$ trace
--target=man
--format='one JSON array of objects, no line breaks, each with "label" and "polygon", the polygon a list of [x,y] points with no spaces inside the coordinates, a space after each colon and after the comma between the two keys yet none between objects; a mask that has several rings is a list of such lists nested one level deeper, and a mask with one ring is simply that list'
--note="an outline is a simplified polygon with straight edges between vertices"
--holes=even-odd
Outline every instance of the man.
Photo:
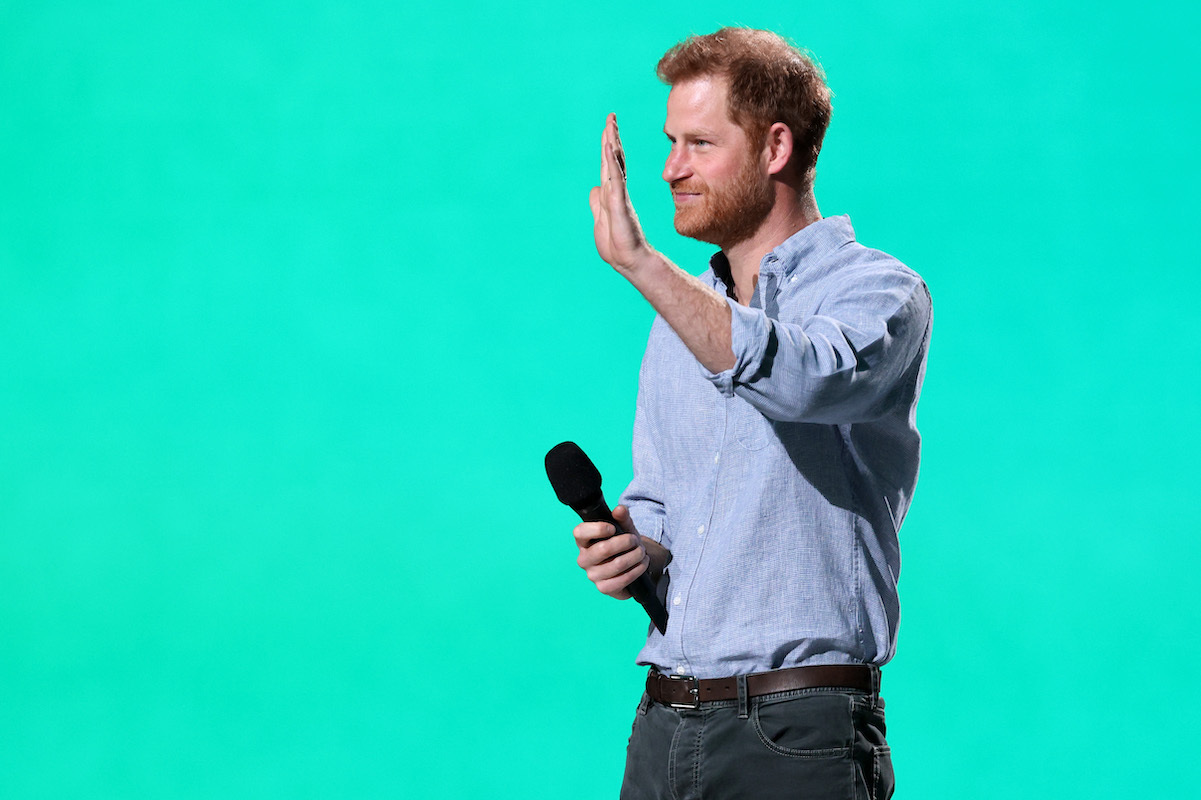
[{"label": "man", "polygon": [[622,798],[880,798],[892,795],[893,781],[877,669],[893,656],[898,615],[898,531],[917,479],[919,437],[914,423],[930,332],[931,300],[922,279],[895,259],[857,243],[847,217],[821,218],[813,192],[815,166],[830,114],[829,92],[819,67],[774,33],[729,28],[676,44],[658,64],[658,76],[669,86],[665,131],[671,146],[663,175],[674,195],[676,231],[721,247],[700,279],[680,270],[646,242],[629,198],[616,119],[610,114],[602,138],[601,184],[590,195],[599,255],[638,289],[657,311],[642,366],[634,430],[634,477],[614,515],[624,532],[606,523],[583,523],[575,529],[580,565],[602,593],[624,599],[629,583],[649,569],[670,614],[665,635],[652,629],[638,661],[651,668],[628,748]]}]

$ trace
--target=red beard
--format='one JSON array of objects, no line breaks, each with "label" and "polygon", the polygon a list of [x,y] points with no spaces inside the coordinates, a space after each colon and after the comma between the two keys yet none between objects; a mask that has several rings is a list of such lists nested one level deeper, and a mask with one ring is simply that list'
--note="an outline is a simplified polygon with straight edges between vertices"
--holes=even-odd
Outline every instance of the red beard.
[{"label": "red beard", "polygon": [[773,207],[775,196],[771,181],[765,179],[759,174],[756,161],[749,152],[739,172],[727,185],[715,189],[697,178],[684,179],[670,184],[673,192],[699,193],[699,201],[676,207],[674,222],[677,232],[684,236],[711,243],[724,249],[750,238],[758,229]]}]

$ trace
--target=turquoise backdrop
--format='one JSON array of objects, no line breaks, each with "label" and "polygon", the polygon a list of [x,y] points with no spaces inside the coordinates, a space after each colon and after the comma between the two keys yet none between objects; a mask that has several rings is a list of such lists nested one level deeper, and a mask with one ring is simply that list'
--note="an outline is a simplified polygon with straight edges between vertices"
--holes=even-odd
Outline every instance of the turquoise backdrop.
[{"label": "turquoise backdrop", "polygon": [[606,112],[617,112],[628,151],[632,196],[654,245],[698,273],[710,248],[676,237],[662,180],[664,89],[652,74],[658,55],[682,36],[731,23],[773,28],[813,50],[827,70],[836,105],[816,188],[824,214],[850,213],[862,242],[895,254],[926,277],[935,300],[935,331],[919,424],[926,440],[920,485],[904,530],[900,651],[884,676],[900,798],[1184,797],[1195,790],[1190,721],[1201,656],[1197,484],[1201,270],[1193,245],[1198,215],[1199,14],[1194,3],[938,2],[822,4],[616,2],[575,7],[531,0],[422,4],[321,0],[210,2],[0,1],[0,795],[15,798],[614,798],[642,673],[632,662],[645,627],[637,607],[600,598],[574,565],[573,515],[553,499],[541,456],[563,438],[579,441],[601,467],[611,499],[627,481],[636,369],[652,314],[639,295],[595,256],[588,205]]}]

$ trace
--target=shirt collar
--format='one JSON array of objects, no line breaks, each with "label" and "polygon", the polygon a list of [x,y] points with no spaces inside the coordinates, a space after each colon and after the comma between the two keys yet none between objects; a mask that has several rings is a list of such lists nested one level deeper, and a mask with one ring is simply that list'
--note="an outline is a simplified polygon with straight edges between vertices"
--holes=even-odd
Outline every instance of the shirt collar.
[{"label": "shirt collar", "polygon": [[855,240],[854,230],[848,215],[840,215],[821,219],[798,231],[765,256],[761,265],[761,271],[771,263],[779,263],[781,273],[787,275],[801,267],[804,261],[815,255],[827,253]]},{"label": "shirt collar", "polygon": [[[821,219],[799,230],[763,257],[760,266],[760,274],[776,272],[785,276],[800,268],[805,260],[814,255],[832,251],[856,239],[849,215],[839,215]],[[710,265],[716,278],[721,282],[729,296],[733,298],[733,283],[729,262],[723,252],[719,251],[710,258]]]}]

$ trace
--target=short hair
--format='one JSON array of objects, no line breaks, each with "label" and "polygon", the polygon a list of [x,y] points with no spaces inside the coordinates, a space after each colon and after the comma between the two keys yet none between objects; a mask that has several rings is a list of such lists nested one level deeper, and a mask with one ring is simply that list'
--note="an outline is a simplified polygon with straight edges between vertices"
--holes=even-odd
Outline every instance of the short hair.
[{"label": "short hair", "polygon": [[729,80],[729,118],[746,132],[753,142],[761,143],[771,125],[780,121],[788,126],[794,138],[793,160],[804,190],[812,187],[816,163],[831,116],[830,92],[824,73],[816,61],[791,42],[770,31],[725,26],[709,35],[691,36],[672,47],[659,61],[656,70],[659,79],[669,86],[699,77],[720,76]]}]

